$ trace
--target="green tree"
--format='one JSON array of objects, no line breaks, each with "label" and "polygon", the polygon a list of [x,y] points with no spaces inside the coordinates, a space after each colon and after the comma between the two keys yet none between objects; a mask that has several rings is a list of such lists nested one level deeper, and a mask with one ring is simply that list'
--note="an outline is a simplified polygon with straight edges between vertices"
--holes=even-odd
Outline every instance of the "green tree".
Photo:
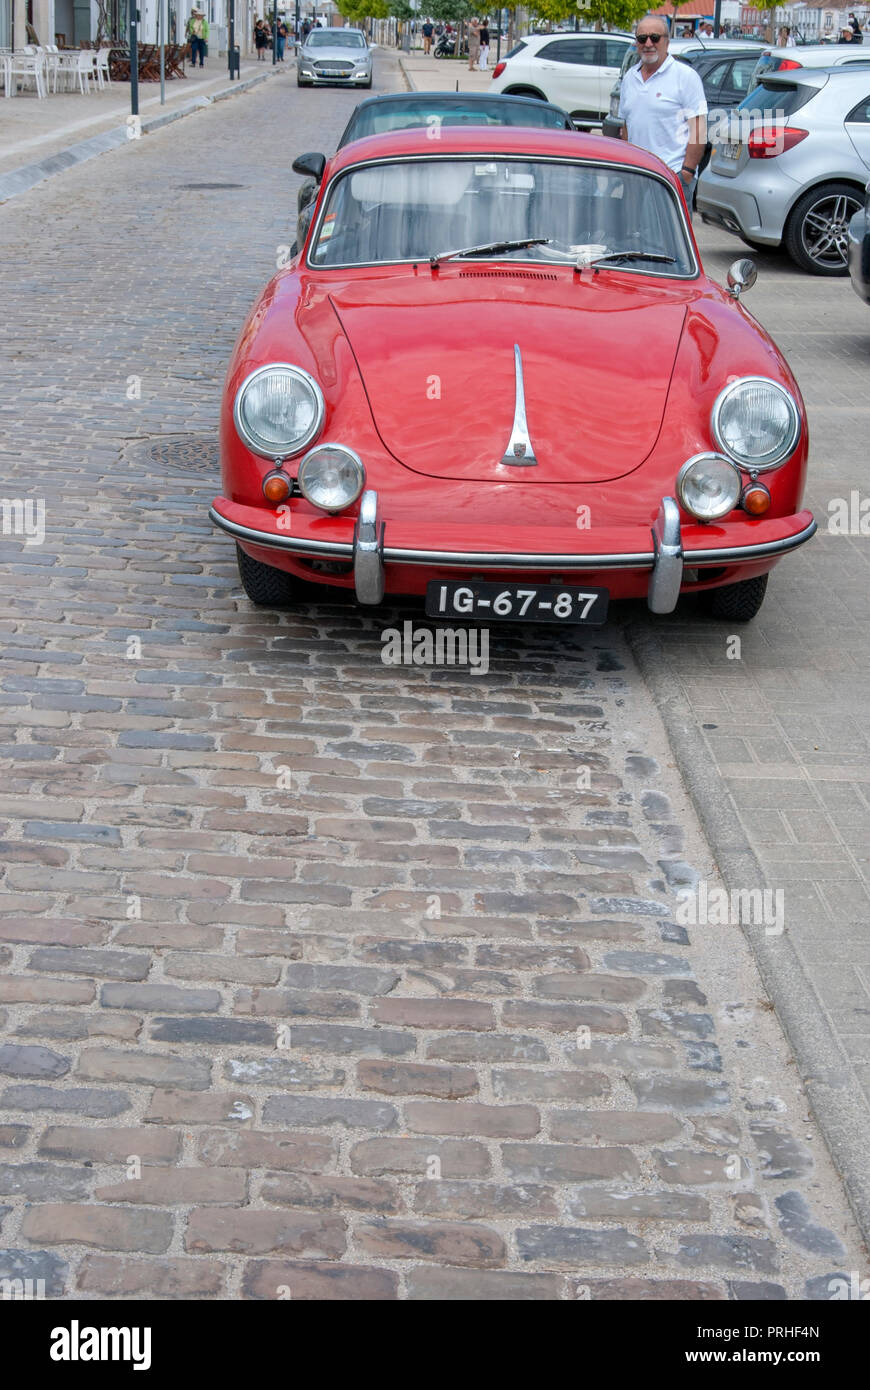
[{"label": "green tree", "polygon": [[576,17],[583,28],[600,28],[608,27],[627,30],[650,9],[649,0],[534,0],[530,11],[539,18],[548,20],[554,25]]},{"label": "green tree", "polygon": [[389,7],[389,13],[392,17],[402,21],[409,21],[414,19],[416,12],[408,0],[390,0]]},{"label": "green tree", "polygon": [[340,14],[354,26],[362,26],[365,19],[386,19],[389,14],[389,8],[387,0],[335,0]]}]

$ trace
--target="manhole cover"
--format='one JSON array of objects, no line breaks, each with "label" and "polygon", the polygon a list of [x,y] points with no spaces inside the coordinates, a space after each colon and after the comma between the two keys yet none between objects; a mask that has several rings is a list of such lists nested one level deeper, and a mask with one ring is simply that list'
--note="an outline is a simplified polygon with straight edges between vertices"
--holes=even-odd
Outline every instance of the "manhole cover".
[{"label": "manhole cover", "polygon": [[201,182],[199,183],[190,183],[178,185],[183,189],[194,190],[214,190],[237,189],[244,188],[248,186],[237,183],[207,182]]},{"label": "manhole cover", "polygon": [[217,436],[183,434],[130,441],[123,449],[121,454],[122,460],[131,464],[138,470],[148,474],[170,471],[188,475],[197,473],[210,475],[217,478],[219,471],[219,462]]}]

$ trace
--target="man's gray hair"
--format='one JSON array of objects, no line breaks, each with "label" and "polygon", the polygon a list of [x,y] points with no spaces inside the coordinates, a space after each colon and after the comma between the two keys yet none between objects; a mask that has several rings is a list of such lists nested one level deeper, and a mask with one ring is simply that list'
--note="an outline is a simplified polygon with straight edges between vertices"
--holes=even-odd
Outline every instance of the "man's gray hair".
[{"label": "man's gray hair", "polygon": [[656,21],[662,25],[662,31],[665,36],[669,36],[670,32],[669,26],[667,20],[664,15],[653,13],[648,13],[637,23],[636,30],[642,24],[648,23],[651,21]]}]

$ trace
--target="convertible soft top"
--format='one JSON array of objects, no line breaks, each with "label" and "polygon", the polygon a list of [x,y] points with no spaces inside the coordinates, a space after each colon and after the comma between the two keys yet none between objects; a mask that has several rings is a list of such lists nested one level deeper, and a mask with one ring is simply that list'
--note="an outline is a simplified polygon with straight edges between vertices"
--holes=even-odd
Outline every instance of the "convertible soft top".
[{"label": "convertible soft top", "polygon": [[674,178],[665,164],[653,155],[624,141],[617,142],[610,138],[566,131],[537,129],[522,127],[455,127],[445,126],[440,131],[436,142],[428,129],[409,129],[369,136],[354,142],[338,152],[330,162],[329,173],[333,176],[344,169],[369,160],[418,155],[437,156],[478,153],[491,156],[526,155],[531,158],[568,157],[610,164],[623,164]]}]

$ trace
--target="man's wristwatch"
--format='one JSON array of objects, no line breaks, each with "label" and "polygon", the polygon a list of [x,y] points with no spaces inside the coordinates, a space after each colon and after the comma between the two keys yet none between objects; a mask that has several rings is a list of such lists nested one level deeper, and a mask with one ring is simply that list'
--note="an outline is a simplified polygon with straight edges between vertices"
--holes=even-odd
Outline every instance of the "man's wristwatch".
[{"label": "man's wristwatch", "polygon": [[696,174],[696,169],[683,166],[680,172],[682,177],[683,174],[687,174],[694,178],[695,172]]}]

